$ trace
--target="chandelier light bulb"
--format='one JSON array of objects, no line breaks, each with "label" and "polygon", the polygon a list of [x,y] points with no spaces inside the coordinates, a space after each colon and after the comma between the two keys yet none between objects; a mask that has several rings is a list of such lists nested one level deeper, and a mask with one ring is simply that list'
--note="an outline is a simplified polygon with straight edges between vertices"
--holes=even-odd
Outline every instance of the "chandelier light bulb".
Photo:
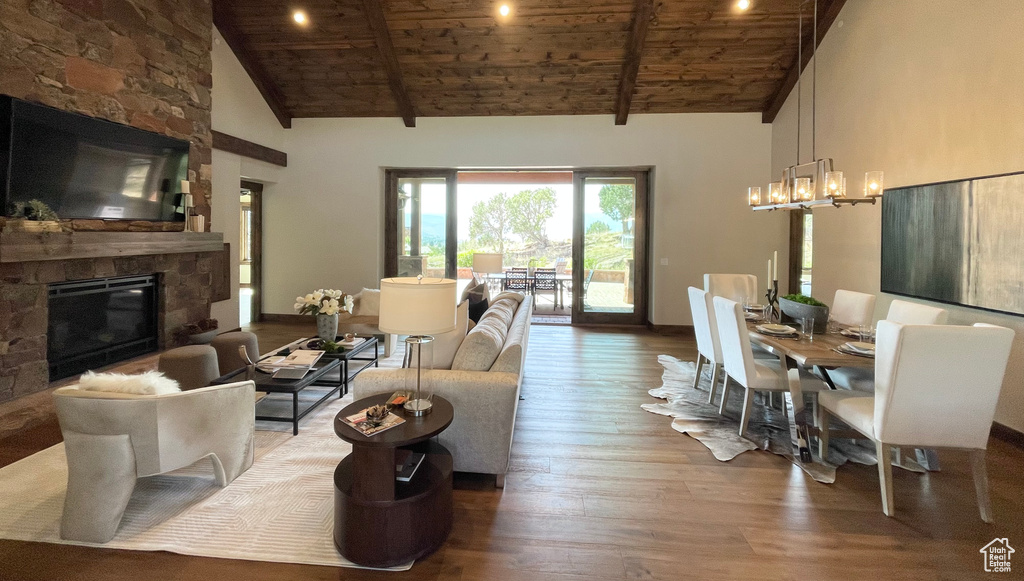
[{"label": "chandelier light bulb", "polygon": [[507,4],[502,4],[499,9],[499,14],[504,17],[510,16],[509,15],[511,10],[509,5]]},{"label": "chandelier light bulb", "polygon": [[739,10],[744,11],[748,10],[750,8],[751,4],[750,0],[738,0],[736,6]]},{"label": "chandelier light bulb", "polygon": [[306,14],[302,11],[295,11],[293,14],[293,18],[295,22],[301,25],[306,24],[308,20]]}]

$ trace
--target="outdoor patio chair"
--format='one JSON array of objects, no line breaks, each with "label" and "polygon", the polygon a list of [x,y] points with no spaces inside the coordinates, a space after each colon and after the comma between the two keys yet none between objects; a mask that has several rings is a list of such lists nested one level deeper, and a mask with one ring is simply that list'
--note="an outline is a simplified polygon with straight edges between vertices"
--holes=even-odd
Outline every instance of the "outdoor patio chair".
[{"label": "outdoor patio chair", "polygon": [[558,286],[555,268],[536,268],[534,271],[534,282],[532,292],[534,299],[534,310],[536,310],[536,298],[538,294],[551,294],[552,300],[554,306],[558,305],[557,294]]},{"label": "outdoor patio chair", "polygon": [[593,278],[596,271],[595,269],[591,269],[589,274],[585,280],[583,285],[582,292],[582,298],[584,307],[589,306],[587,294],[590,284]]},{"label": "outdoor patio chair", "polygon": [[509,268],[505,274],[505,290],[522,292],[526,293],[530,290],[528,278],[528,268]]}]

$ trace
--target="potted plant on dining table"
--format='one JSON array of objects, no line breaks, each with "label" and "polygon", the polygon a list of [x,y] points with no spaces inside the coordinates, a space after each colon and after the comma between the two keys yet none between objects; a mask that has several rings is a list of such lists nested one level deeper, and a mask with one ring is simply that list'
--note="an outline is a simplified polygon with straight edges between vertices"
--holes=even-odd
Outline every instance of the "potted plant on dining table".
[{"label": "potted plant on dining table", "polygon": [[297,297],[294,307],[299,314],[308,314],[316,316],[317,326],[317,336],[324,341],[333,341],[337,338],[338,322],[338,316],[341,311],[351,312],[353,307],[353,299],[351,295],[346,294],[339,290],[329,289],[319,289],[309,294]]},{"label": "potted plant on dining table", "polygon": [[827,329],[830,311],[829,306],[814,298],[800,294],[789,294],[779,298],[779,307],[782,313],[796,321],[813,317],[815,333],[824,333]]}]

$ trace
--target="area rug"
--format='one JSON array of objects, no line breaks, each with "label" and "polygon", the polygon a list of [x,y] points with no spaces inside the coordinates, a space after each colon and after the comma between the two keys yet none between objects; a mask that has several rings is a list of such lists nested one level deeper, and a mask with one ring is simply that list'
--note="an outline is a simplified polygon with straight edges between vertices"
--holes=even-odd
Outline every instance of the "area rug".
[{"label": "area rug", "polygon": [[[104,545],[63,541],[58,534],[66,486],[67,469],[63,443],[0,469],[0,538],[134,550],[165,551],[194,556],[344,567],[359,567],[341,557],[333,543],[334,498],[333,473],[339,461],[349,453],[352,447],[338,438],[333,429],[333,420],[338,411],[353,400],[351,395],[328,402],[300,423],[300,434],[292,437],[290,424],[260,425],[255,434],[255,464],[224,489],[215,486],[210,460],[203,460],[187,468],[164,475],[139,479],[115,538]],[[409,570],[411,563],[390,570]],[[382,360],[381,366],[398,366]]]},{"label": "area rug", "polygon": [[[732,387],[725,415],[720,415],[718,405],[708,404],[708,390],[710,383],[710,366],[706,366],[698,389],[692,388],[696,366],[694,362],[685,362],[668,355],[660,355],[657,360],[664,367],[662,387],[649,390],[649,394],[660,399],[666,399],[666,403],[642,404],[642,409],[652,413],[673,417],[672,428],[696,439],[706,446],[719,461],[729,461],[744,452],[758,449],[765,450],[787,458],[818,482],[834,483],[836,467],[848,461],[868,465],[877,465],[875,450],[853,440],[834,438],[830,442],[827,464],[819,461],[805,463],[793,455],[789,423],[783,410],[766,405],[755,405],[749,421],[747,435],[741,438],[738,433],[740,412],[742,408],[743,390]],[[903,454],[902,463],[893,462],[894,466],[917,472],[926,471],[916,462]],[[811,438],[812,453],[817,457],[817,439]],[[787,414],[792,415],[792,408],[787,403]]]}]

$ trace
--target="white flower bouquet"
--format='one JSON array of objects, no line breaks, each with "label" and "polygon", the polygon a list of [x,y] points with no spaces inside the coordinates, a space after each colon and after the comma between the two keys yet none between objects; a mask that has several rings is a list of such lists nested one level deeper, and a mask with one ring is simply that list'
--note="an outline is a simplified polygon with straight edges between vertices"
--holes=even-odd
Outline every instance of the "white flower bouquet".
[{"label": "white flower bouquet", "polygon": [[353,308],[353,299],[351,295],[346,294],[339,290],[329,289],[318,289],[312,293],[297,297],[294,307],[299,314],[321,315],[335,315],[342,311],[351,312]]}]

